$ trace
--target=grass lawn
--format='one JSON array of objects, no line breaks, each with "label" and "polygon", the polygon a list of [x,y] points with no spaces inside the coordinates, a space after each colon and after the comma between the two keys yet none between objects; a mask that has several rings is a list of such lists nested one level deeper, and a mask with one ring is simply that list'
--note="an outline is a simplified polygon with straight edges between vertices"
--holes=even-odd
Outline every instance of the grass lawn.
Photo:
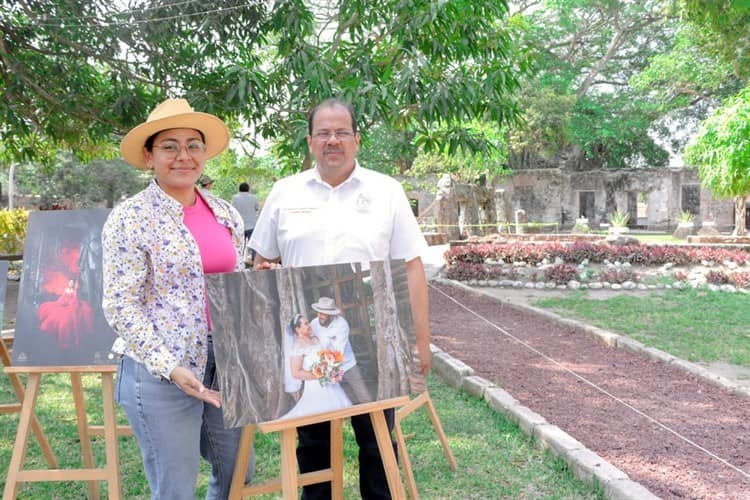
[{"label": "grass lawn", "polygon": [[[576,479],[562,460],[536,448],[531,440],[515,424],[488,408],[484,402],[451,387],[434,376],[428,379],[428,386],[459,467],[456,473],[451,472],[426,411],[422,408],[408,417],[403,426],[406,435],[415,434],[407,443],[421,497],[427,499],[548,498],[553,499],[586,499],[603,498],[599,490]],[[81,463],[73,404],[68,375],[44,375],[36,410],[62,468],[81,468]],[[123,490],[123,499],[149,499],[149,490],[142,472],[140,453],[133,437],[122,437],[119,442]],[[19,489],[19,499],[78,499],[86,497],[85,483],[78,482],[50,483],[23,483]],[[256,436],[256,478],[261,480],[278,476],[279,443],[277,434]],[[345,498],[359,498],[356,463],[357,449],[348,423],[345,427]],[[7,471],[15,438],[18,418],[17,414],[0,415],[0,470]],[[87,398],[90,423],[101,423],[101,392],[98,377],[84,376]],[[32,436],[25,465],[26,469],[47,467],[36,442]],[[13,402],[11,386],[6,375],[0,375],[0,403]],[[203,462],[197,492],[198,499],[205,495],[208,473],[208,466]],[[104,441],[97,438],[93,443],[98,465],[103,463]],[[0,478],[0,490],[5,485],[5,473]],[[268,495],[260,498],[279,498],[279,495]],[[102,493],[106,498],[106,485],[102,484]]]},{"label": "grass lawn", "polygon": [[[684,244],[688,241],[684,239],[679,239],[672,236],[672,233],[661,233],[657,232],[643,233],[635,231],[633,232],[624,233],[624,236],[632,237],[638,239],[641,243],[662,244]],[[597,230],[592,233],[606,236],[610,233],[606,231]]]},{"label": "grass lawn", "polygon": [[636,233],[632,234],[626,234],[626,236],[630,235],[638,239],[641,243],[664,244],[684,244],[688,242],[684,239],[674,238],[671,233]]},{"label": "grass lawn", "polygon": [[708,362],[721,361],[750,368],[750,309],[747,295],[701,290],[687,289],[683,290],[666,290],[662,293],[652,293],[645,295],[630,295],[624,294],[604,300],[589,298],[586,292],[577,292],[562,298],[551,298],[538,300],[534,305],[551,310],[563,316],[580,320],[602,328],[627,335],[650,347],[654,347],[684,359],[695,362]]}]

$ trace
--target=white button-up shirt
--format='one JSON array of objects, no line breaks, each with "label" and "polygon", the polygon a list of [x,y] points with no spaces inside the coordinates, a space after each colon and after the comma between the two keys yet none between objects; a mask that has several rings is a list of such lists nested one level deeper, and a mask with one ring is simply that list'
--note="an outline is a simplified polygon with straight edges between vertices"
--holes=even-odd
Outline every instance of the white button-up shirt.
[{"label": "white button-up shirt", "polygon": [[314,336],[318,338],[322,346],[339,351],[343,354],[344,358],[341,369],[347,371],[356,365],[356,358],[349,340],[350,332],[349,324],[343,316],[336,315],[332,317],[331,322],[326,326],[321,326],[319,318],[314,318],[310,323]]},{"label": "white button-up shirt", "polygon": [[249,245],[267,260],[280,258],[282,265],[296,267],[354,262],[381,261],[395,259],[411,260],[425,253],[426,243],[400,183],[389,176],[360,167],[357,163],[349,179],[334,188],[323,181],[316,168],[282,179],[275,183],[262,209]]}]

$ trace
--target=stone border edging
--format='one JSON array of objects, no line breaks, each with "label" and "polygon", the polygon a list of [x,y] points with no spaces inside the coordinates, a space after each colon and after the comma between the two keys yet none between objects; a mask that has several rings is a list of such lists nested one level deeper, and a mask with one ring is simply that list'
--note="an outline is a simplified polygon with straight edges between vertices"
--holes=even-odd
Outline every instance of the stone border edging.
[{"label": "stone border edging", "polygon": [[659,498],[642,485],[630,479],[628,475],[588,449],[581,443],[558,427],[547,422],[545,418],[523,405],[504,390],[484,378],[474,375],[474,369],[432,344],[430,346],[433,356],[432,366],[436,373],[450,385],[485,401],[490,408],[505,415],[519,426],[523,432],[532,437],[541,449],[549,450],[552,454],[563,459],[577,478],[589,484],[600,484],[607,498],[615,500],[647,500]]},{"label": "stone border edging", "polygon": [[[750,387],[742,386],[695,363],[679,358],[659,349],[646,346],[640,342],[627,336],[599,328],[580,321],[563,317],[555,313],[529,305],[507,302],[512,306],[527,310],[564,325],[579,329],[610,346],[625,349],[642,356],[672,366],[712,384],[719,386],[741,396],[750,397]],[[476,289],[457,281],[437,277],[434,281],[457,286],[469,291],[479,293],[494,300],[505,304],[506,302],[481,289]]]}]

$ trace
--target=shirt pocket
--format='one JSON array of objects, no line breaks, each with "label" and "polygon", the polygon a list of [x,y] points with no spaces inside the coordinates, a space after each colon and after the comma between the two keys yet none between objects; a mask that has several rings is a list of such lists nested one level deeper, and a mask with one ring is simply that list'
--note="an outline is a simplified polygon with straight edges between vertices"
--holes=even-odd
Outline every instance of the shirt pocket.
[{"label": "shirt pocket", "polygon": [[286,241],[303,239],[302,240],[316,239],[320,232],[325,227],[322,215],[323,210],[318,207],[289,207],[280,209],[279,218],[278,231],[280,239]]}]

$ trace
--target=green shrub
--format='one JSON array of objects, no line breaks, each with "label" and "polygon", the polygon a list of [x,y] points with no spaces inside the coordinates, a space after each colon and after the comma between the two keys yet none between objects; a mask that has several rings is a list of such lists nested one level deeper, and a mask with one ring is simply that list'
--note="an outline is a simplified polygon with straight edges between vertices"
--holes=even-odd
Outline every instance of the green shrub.
[{"label": "green shrub", "polygon": [[15,209],[11,210],[0,210],[0,254],[8,255],[23,254],[23,249],[28,219],[28,211],[21,209]]},{"label": "green shrub", "polygon": [[679,216],[678,221],[681,223],[693,223],[694,221],[694,216],[691,212],[687,211],[682,211]]},{"label": "green shrub", "polygon": [[614,227],[626,227],[630,219],[630,213],[626,212],[615,211],[615,212],[609,214],[608,216],[610,224]]}]

